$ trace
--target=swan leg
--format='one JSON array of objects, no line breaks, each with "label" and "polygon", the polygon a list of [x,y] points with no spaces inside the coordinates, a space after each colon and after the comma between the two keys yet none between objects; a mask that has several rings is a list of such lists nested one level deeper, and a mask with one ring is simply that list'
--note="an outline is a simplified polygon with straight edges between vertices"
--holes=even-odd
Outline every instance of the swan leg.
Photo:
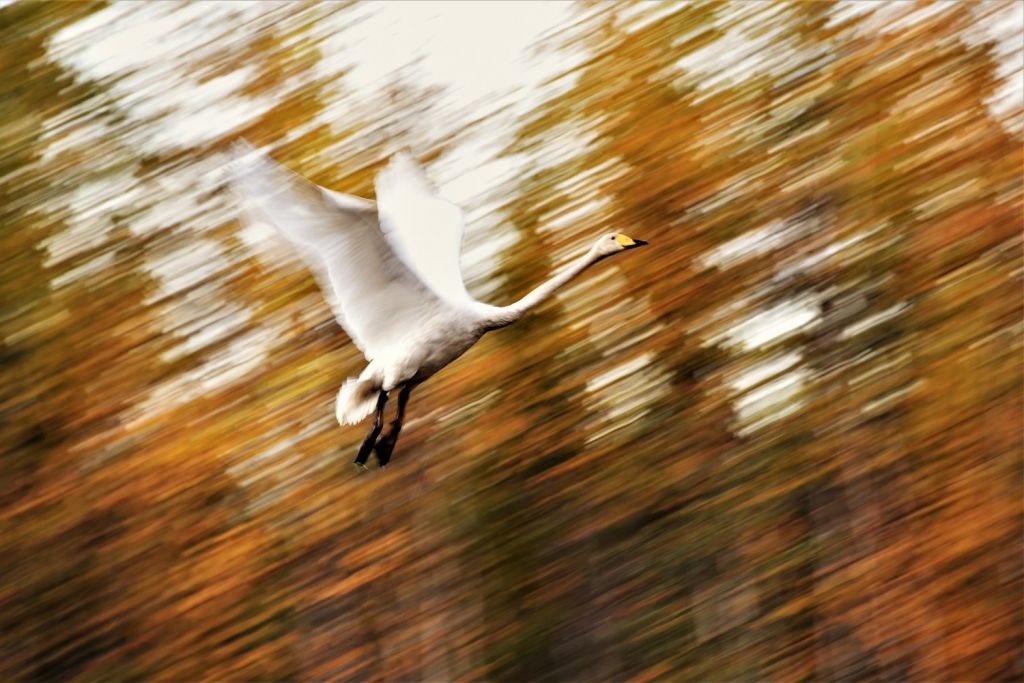
[{"label": "swan leg", "polygon": [[411,393],[412,385],[406,383],[399,394],[396,416],[390,424],[388,431],[379,439],[374,447],[379,466],[383,467],[387,465],[390,459],[403,424],[406,405]]},{"label": "swan leg", "polygon": [[383,425],[383,418],[384,408],[388,398],[387,392],[381,390],[378,396],[375,411],[375,419],[372,428],[365,438],[359,450],[354,464],[364,468],[366,462]]}]

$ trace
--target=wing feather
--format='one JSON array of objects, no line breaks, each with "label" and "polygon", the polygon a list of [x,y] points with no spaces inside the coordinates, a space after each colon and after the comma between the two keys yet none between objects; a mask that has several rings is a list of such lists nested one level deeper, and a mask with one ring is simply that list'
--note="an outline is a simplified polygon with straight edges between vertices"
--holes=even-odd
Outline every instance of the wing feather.
[{"label": "wing feather", "polygon": [[377,203],[381,227],[396,252],[421,280],[445,300],[456,302],[471,300],[463,282],[460,266],[461,247],[464,229],[464,215],[459,207],[441,198],[422,170],[408,155],[398,153],[378,175],[376,182]]},{"label": "wing feather", "polygon": [[246,145],[237,149],[231,170],[232,186],[241,197],[249,213],[264,217],[293,243],[303,260],[313,271],[339,322],[369,361],[386,354],[403,340],[421,317],[436,309],[439,298],[410,269],[395,252],[379,227],[374,202],[323,189]]}]

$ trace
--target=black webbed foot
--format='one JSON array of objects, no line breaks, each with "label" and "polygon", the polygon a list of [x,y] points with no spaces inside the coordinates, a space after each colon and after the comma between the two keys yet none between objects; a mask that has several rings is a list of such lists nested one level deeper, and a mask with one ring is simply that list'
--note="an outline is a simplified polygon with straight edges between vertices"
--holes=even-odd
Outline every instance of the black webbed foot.
[{"label": "black webbed foot", "polygon": [[381,437],[374,446],[377,462],[381,468],[386,467],[390,460],[397,441],[400,428],[396,428],[392,426],[388,433]]},{"label": "black webbed foot", "polygon": [[365,470],[366,468],[366,462],[368,461],[370,453],[374,448],[373,441],[367,438],[362,444],[354,461],[355,465]]},{"label": "black webbed foot", "polygon": [[387,432],[378,439],[373,448],[375,452],[379,466],[383,469],[389,463],[403,425],[406,405],[412,389],[412,385],[407,383],[402,389],[398,397],[398,405],[395,418],[391,423]]},{"label": "black webbed foot", "polygon": [[385,404],[387,400],[387,393],[382,390],[379,394],[376,406],[375,419],[372,427],[362,443],[354,462],[356,466],[366,469],[365,464],[368,459],[383,425],[383,413]]}]

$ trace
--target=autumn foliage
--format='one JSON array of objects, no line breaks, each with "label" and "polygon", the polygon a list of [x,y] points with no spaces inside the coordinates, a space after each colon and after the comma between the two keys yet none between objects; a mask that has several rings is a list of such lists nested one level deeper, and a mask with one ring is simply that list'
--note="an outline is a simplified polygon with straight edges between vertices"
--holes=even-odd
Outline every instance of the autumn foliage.
[{"label": "autumn foliage", "polygon": [[[563,64],[529,108],[486,102],[460,110],[409,71],[371,94],[350,90],[335,50],[367,7],[342,4],[113,4],[17,2],[0,6],[0,583],[0,680],[371,680],[645,681],[826,680],[1007,681],[1024,678],[1022,154],[1020,103],[1000,101],[1007,80],[1023,78],[986,31],[1013,10],[1012,3],[673,3],[640,5],[580,2],[560,30],[536,43],[536,56]],[[470,203],[465,268],[469,289],[482,300],[508,304],[607,231],[623,231],[652,245],[598,266],[521,324],[486,336],[474,350],[416,391],[390,470],[359,475],[349,466],[365,426],[341,429],[333,419],[335,391],[362,363],[296,256],[244,223],[220,175],[226,148],[241,135],[323,185],[371,197],[373,175],[392,152],[407,146],[443,180],[493,160],[516,170]],[[110,30],[163,20],[174,56],[140,73],[104,75],[81,68],[73,57]],[[200,135],[186,136],[187,95],[215,85],[239,108],[229,123],[199,106]]]}]

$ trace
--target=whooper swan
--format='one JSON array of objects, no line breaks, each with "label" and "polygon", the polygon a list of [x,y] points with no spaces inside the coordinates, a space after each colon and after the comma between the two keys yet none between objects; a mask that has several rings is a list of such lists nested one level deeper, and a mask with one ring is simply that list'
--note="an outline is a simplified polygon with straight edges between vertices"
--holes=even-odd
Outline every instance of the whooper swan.
[{"label": "whooper swan", "polygon": [[[619,233],[603,236],[582,256],[512,305],[498,307],[473,300],[464,286],[459,264],[464,223],[462,210],[441,198],[420,167],[407,154],[396,155],[376,178],[377,203],[323,188],[296,174],[245,143],[238,143],[230,170],[231,183],[251,214],[264,218],[286,236],[313,271],[337,319],[369,363],[360,375],[344,382],[337,396],[336,417],[340,424],[352,425],[375,412],[374,424],[359,448],[355,462],[362,469],[373,450],[381,468],[389,462],[403,423],[406,405],[413,388],[462,355],[485,333],[513,323],[591,265],[604,258],[648,243]],[[394,390],[399,390],[396,416],[382,436],[385,403]]]}]

